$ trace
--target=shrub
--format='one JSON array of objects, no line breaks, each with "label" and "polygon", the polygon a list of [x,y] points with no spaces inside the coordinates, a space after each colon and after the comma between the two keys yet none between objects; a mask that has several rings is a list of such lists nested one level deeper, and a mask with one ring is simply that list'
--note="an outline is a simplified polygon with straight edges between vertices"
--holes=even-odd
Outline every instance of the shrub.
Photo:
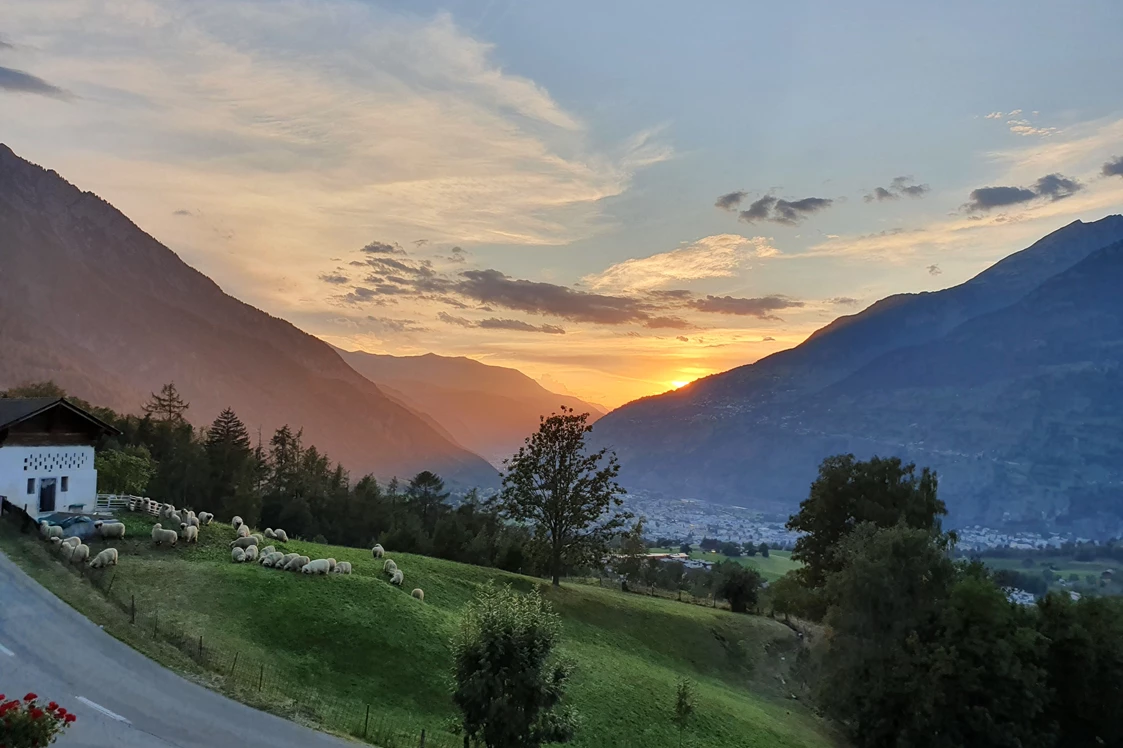
[{"label": "shrub", "polygon": [[76,720],[76,716],[68,712],[53,701],[45,706],[40,706],[37,695],[29,692],[22,700],[14,699],[6,701],[4,695],[0,693],[0,744],[8,748],[31,748],[37,746],[46,746],[54,742],[57,737]]}]

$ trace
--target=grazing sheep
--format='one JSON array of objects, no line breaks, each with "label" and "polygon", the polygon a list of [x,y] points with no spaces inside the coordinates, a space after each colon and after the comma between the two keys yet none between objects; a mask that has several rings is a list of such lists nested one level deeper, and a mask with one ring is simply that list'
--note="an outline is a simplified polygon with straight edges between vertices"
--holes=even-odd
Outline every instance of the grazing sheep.
[{"label": "grazing sheep", "polygon": [[63,536],[64,532],[63,528],[59,526],[50,526],[48,533],[48,538],[55,537],[61,538]]},{"label": "grazing sheep", "polygon": [[404,580],[404,576],[403,572],[399,569],[395,569],[395,570],[389,582],[394,585],[401,586]]},{"label": "grazing sheep", "polygon": [[262,565],[269,568],[276,567],[283,567],[284,554],[277,552],[270,552],[272,553],[262,555],[261,562]]},{"label": "grazing sheep", "polygon": [[424,600],[424,594],[423,590],[419,588],[415,588],[411,593],[411,596],[423,602]]},{"label": "grazing sheep", "polygon": [[191,526],[197,528],[200,526],[200,520],[196,517],[186,517],[182,524],[186,526]]},{"label": "grazing sheep", "polygon": [[191,519],[197,519],[197,514],[192,510],[186,510],[184,520],[185,522]]},{"label": "grazing sheep", "polygon": [[275,536],[272,528],[266,528],[264,531],[264,537],[268,539],[274,539]]},{"label": "grazing sheep", "polygon": [[245,555],[245,560],[248,564],[248,562],[257,561],[259,554],[257,546],[249,546],[244,549]]},{"label": "grazing sheep", "polygon": [[259,547],[264,543],[264,538],[262,534],[258,533],[252,533],[249,537],[254,537],[258,542]]},{"label": "grazing sheep", "polygon": [[263,556],[273,553],[276,550],[274,546],[270,545],[271,546],[267,546],[260,551]]},{"label": "grazing sheep", "polygon": [[287,562],[282,567],[284,571],[300,571],[304,565],[308,563],[307,557],[296,556]]},{"label": "grazing sheep", "polygon": [[118,561],[118,551],[114,548],[105,548],[92,559],[89,564],[90,568],[103,568],[110,565],[116,565]]},{"label": "grazing sheep", "polygon": [[244,549],[250,546],[257,546],[257,539],[252,537],[240,537],[230,543],[230,547],[238,547]]},{"label": "grazing sheep", "polygon": [[175,546],[178,541],[178,532],[171,530],[164,530],[159,522],[158,523],[153,526],[152,533],[153,542],[158,545],[165,543]]},{"label": "grazing sheep", "polygon": [[182,535],[183,538],[186,543],[198,543],[198,527],[185,522],[181,523]]},{"label": "grazing sheep", "polygon": [[75,549],[78,546],[72,546],[68,544],[60,544],[60,555],[64,561],[69,562],[71,559]]},{"label": "grazing sheep", "polygon": [[328,558],[329,566],[330,566],[329,571],[334,571],[338,564],[335,558]]},{"label": "grazing sheep", "polygon": [[243,524],[238,527],[236,532],[236,536],[242,538],[250,536],[249,528]]},{"label": "grazing sheep", "polygon": [[287,543],[288,539],[287,534],[284,530],[280,529],[274,529],[274,539],[278,541],[283,543]]},{"label": "grazing sheep", "polygon": [[68,545],[73,548],[76,547],[82,543],[81,537],[77,536],[72,536],[67,538],[59,540],[64,545]]},{"label": "grazing sheep", "polygon": [[294,558],[298,558],[300,554],[294,553],[288,553],[283,555],[283,559],[284,565],[287,565],[289,561],[290,561]]},{"label": "grazing sheep", "polygon": [[99,520],[94,523],[95,534],[104,539],[120,538],[124,538],[126,529],[124,524],[119,522],[106,522]]},{"label": "grazing sheep", "polygon": [[330,572],[330,559],[318,559],[305,564],[301,569],[302,574],[318,574],[325,575]]},{"label": "grazing sheep", "polygon": [[372,549],[372,555],[374,559],[379,559],[383,557],[385,552],[383,547],[379,544],[375,544]]},{"label": "grazing sheep", "polygon": [[238,530],[244,523],[240,516],[234,516],[231,520],[231,524],[235,530]]},{"label": "grazing sheep", "polygon": [[236,547],[232,549],[231,555],[233,563],[241,563],[245,561],[246,555],[244,550],[240,547]]},{"label": "grazing sheep", "polygon": [[391,559],[387,559],[384,563],[383,569],[385,573],[392,573],[397,570],[397,566],[395,562]]},{"label": "grazing sheep", "polygon": [[333,573],[340,574],[346,574],[348,575],[352,573],[352,566],[350,562],[343,561],[345,562],[339,562],[333,570]]},{"label": "grazing sheep", "polygon": [[56,551],[58,548],[61,544],[62,540],[63,539],[55,537],[51,537],[53,538],[49,538],[49,542],[54,546]]},{"label": "grazing sheep", "polygon": [[204,526],[208,525],[212,522],[215,514],[203,511],[198,513],[198,517],[200,525]]},{"label": "grazing sheep", "polygon": [[41,520],[39,523],[39,531],[41,536],[44,540],[48,540],[48,532],[50,525],[45,521]]},{"label": "grazing sheep", "polygon": [[86,561],[89,557],[89,547],[83,543],[75,547],[69,559],[71,563],[80,563]]}]

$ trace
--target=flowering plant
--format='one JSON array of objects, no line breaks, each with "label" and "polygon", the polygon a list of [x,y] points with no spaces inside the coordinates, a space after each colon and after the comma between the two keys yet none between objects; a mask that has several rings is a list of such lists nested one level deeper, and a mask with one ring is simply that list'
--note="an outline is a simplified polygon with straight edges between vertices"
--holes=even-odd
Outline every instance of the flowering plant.
[{"label": "flowering plant", "polygon": [[76,720],[76,716],[52,701],[45,706],[39,705],[37,694],[27,693],[22,700],[16,699],[6,700],[5,694],[0,694],[0,748],[37,748],[48,745],[54,741],[63,730]]}]

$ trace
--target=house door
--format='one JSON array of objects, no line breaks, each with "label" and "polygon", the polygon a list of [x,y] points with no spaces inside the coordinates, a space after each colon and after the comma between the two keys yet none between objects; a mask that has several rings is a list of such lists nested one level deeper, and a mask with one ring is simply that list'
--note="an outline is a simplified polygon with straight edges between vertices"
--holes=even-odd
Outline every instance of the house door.
[{"label": "house door", "polygon": [[40,513],[54,511],[56,498],[56,478],[44,478],[40,480],[39,509]]}]

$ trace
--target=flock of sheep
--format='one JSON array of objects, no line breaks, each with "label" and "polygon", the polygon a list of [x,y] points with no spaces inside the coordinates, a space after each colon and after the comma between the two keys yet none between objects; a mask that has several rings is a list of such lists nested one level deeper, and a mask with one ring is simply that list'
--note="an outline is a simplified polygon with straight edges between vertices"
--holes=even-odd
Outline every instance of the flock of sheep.
[{"label": "flock of sheep", "polygon": [[[266,539],[281,543],[288,543],[287,533],[281,529],[266,528],[263,534],[252,533],[241,517],[235,516],[230,520],[237,536],[230,544],[232,563],[256,562],[264,567],[313,575],[352,574],[351,562],[338,562],[333,558],[311,559],[296,553],[282,553],[272,544],[259,549]],[[154,544],[176,546],[181,537],[185,543],[198,543],[199,528],[210,524],[214,518],[213,513],[177,509],[171,504],[161,503],[145,498],[129,500],[129,511],[144,511],[157,517],[162,521],[153,525],[151,536]],[[118,551],[113,548],[106,548],[91,559],[89,547],[77,536],[63,539],[63,528],[41,521],[40,526],[41,537],[57,546],[65,561],[72,563],[87,562],[91,569],[118,564]],[[99,520],[94,523],[95,534],[105,539],[124,538],[126,525],[116,521],[109,522]],[[389,583],[401,587],[404,582],[404,574],[393,559],[386,558],[383,564],[383,571],[390,576]],[[374,560],[382,559],[385,554],[384,548],[376,543],[371,550]],[[410,592],[412,597],[424,602],[424,593],[419,587]],[[163,528],[164,521],[179,527],[179,531]]]}]

